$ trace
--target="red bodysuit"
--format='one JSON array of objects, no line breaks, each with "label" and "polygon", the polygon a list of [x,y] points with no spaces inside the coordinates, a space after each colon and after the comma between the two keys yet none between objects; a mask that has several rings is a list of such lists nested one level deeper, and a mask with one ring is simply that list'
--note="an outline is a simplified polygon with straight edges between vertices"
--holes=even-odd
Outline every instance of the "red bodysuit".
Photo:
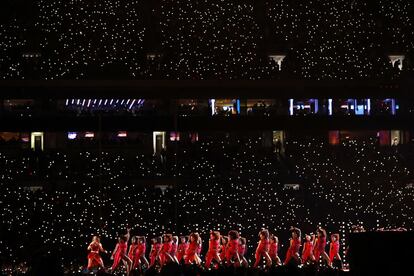
[{"label": "red bodysuit", "polygon": [[176,257],[177,253],[177,248],[178,246],[176,242],[173,242],[171,248],[170,254],[172,257]]},{"label": "red bodysuit", "polygon": [[340,246],[339,241],[334,241],[336,242],[331,242],[330,245],[329,257],[331,262],[333,262],[333,261],[336,257],[339,252],[339,250]]},{"label": "red bodysuit", "polygon": [[181,261],[183,258],[187,250],[189,245],[187,244],[189,243],[181,243],[178,245],[177,256],[178,262],[182,262]]},{"label": "red bodysuit", "polygon": [[127,255],[127,242],[123,241],[119,241],[121,242],[118,242],[118,246],[116,251],[114,255],[114,261],[112,266],[111,268],[113,272],[118,266],[123,257]]},{"label": "red bodysuit", "polygon": [[138,249],[137,247],[136,255],[140,257],[145,256],[146,252],[146,245],[145,243],[142,243],[138,244]]},{"label": "red bodysuit", "polygon": [[304,249],[302,255],[302,262],[305,263],[310,260],[313,249],[313,245],[311,241],[306,241],[304,244]]},{"label": "red bodysuit", "polygon": [[161,247],[161,244],[157,243],[153,244],[152,245],[150,256],[150,266],[153,266],[155,263],[157,259],[157,258],[159,255]]},{"label": "red bodysuit", "polygon": [[207,268],[211,266],[210,265],[213,259],[217,258],[219,255],[220,245],[220,241],[215,239],[210,239],[209,242],[209,248],[206,257],[206,261],[205,265]]},{"label": "red bodysuit", "polygon": [[164,242],[161,248],[160,253],[160,258],[161,264],[165,264],[165,262],[169,260],[169,258],[168,254],[170,254],[172,249],[172,241],[168,241],[170,242]]},{"label": "red bodysuit", "polygon": [[200,242],[198,244],[197,254],[200,255],[201,253],[202,247],[202,243],[200,238]]},{"label": "red bodysuit", "polygon": [[220,248],[220,259],[223,260],[225,259],[226,255],[226,249],[227,249],[225,245],[221,245]]},{"label": "red bodysuit", "polygon": [[138,247],[139,246],[135,244],[131,244],[130,247],[130,249],[128,253],[128,257],[132,260],[133,260],[136,253],[136,251]]},{"label": "red bodysuit", "polygon": [[89,246],[91,250],[88,255],[88,269],[90,269],[94,267],[102,266],[103,268],[103,262],[101,257],[99,253],[104,251],[104,249],[102,247],[101,243],[96,242],[92,242]]},{"label": "red bodysuit", "polygon": [[193,241],[195,242],[190,242],[190,243],[186,251],[186,257],[185,262],[186,264],[190,264],[194,262],[196,260],[196,256],[200,246],[199,245],[197,241]]},{"label": "red bodysuit", "polygon": [[235,239],[233,240],[229,240],[226,251],[226,259],[228,263],[233,259],[237,257],[239,245],[239,239]]},{"label": "red bodysuit", "polygon": [[144,255],[145,257],[146,249],[146,245],[145,243],[142,243],[138,244],[134,255],[132,261],[133,259],[133,269],[137,268],[141,261],[141,259]]},{"label": "red bodysuit", "polygon": [[277,260],[278,254],[278,243],[273,242],[275,243],[270,243],[269,250],[269,255],[272,260]]},{"label": "red bodysuit", "polygon": [[260,240],[259,243],[258,247],[256,251],[256,259],[257,259],[261,258],[265,256],[266,255],[264,254],[269,252],[269,239],[263,239],[265,240]]},{"label": "red bodysuit", "polygon": [[243,257],[245,255],[246,251],[246,245],[244,244],[239,244],[238,252],[240,257]]},{"label": "red bodysuit", "polygon": [[325,252],[326,242],[326,237],[318,237],[315,244],[314,249],[314,256],[316,261],[318,262],[322,253]]},{"label": "red bodysuit", "polygon": [[291,243],[289,248],[287,252],[286,258],[284,263],[285,265],[288,264],[291,259],[299,253],[299,248],[300,250],[301,243],[300,239],[296,238],[297,239],[291,239]]}]

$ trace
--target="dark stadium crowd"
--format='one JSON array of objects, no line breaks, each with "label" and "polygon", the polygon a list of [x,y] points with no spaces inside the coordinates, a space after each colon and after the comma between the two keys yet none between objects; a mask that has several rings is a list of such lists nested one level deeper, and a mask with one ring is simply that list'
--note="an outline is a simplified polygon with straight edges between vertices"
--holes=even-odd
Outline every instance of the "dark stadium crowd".
[{"label": "dark stadium crowd", "polygon": [[[331,1],[315,0],[308,1],[292,0],[252,0],[232,1],[224,0],[176,1],[172,0],[142,1],[86,1],[38,0],[30,2],[20,0],[16,1],[3,1],[0,5],[0,79],[97,79],[101,78],[122,79],[271,79],[290,78],[321,79],[389,79],[398,77],[402,71],[413,71],[414,25],[414,3],[403,0],[356,1],[340,0]],[[389,55],[405,55],[396,62],[390,63]],[[270,56],[285,56],[282,63]]]},{"label": "dark stadium crowd", "polygon": [[[204,137],[194,142],[171,142],[166,150],[157,155],[130,150],[109,150],[99,151],[82,149],[50,150],[43,152],[31,152],[20,150],[2,150],[0,157],[0,208],[0,259],[2,273],[23,273],[28,270],[40,271],[38,266],[56,266],[55,270],[72,274],[82,271],[87,263],[87,247],[93,235],[99,235],[104,248],[109,251],[115,246],[117,236],[130,227],[132,235],[146,236],[148,240],[166,233],[172,233],[178,236],[199,232],[203,241],[202,256],[207,252],[209,231],[216,230],[226,233],[230,230],[236,230],[247,239],[247,260],[252,265],[260,228],[266,228],[279,237],[280,255],[283,261],[288,246],[291,226],[299,227],[304,235],[313,233],[318,225],[324,227],[329,233],[340,233],[340,253],[344,263],[348,262],[345,251],[348,245],[347,237],[353,225],[363,225],[367,230],[414,229],[413,150],[409,144],[396,147],[380,146],[375,139],[346,139],[338,145],[329,145],[325,138],[313,136],[290,137],[283,148],[279,143],[277,148],[267,145],[262,135],[247,135],[229,135]],[[109,255],[103,255],[105,266],[110,265]],[[402,152],[399,147],[407,147]]]}]

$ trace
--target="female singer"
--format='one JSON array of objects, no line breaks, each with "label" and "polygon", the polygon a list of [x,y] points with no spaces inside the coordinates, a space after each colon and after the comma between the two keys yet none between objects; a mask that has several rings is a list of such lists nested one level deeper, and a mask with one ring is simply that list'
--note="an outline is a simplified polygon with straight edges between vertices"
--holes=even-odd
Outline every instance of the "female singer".
[{"label": "female singer", "polygon": [[93,236],[92,242],[89,245],[87,249],[91,252],[88,255],[88,264],[87,269],[89,270],[95,267],[105,268],[104,267],[103,261],[99,253],[102,252],[106,253],[107,251],[103,249],[103,248],[100,242],[100,238],[97,236]]},{"label": "female singer", "polygon": [[210,266],[212,261],[215,261],[215,267],[217,270],[218,266],[218,265],[221,261],[219,254],[220,246],[220,232],[218,231],[210,231],[210,236],[208,252],[207,251],[206,258],[205,266],[207,269],[211,267]]},{"label": "female singer", "polygon": [[269,267],[272,265],[272,261],[268,253],[269,251],[269,231],[265,229],[262,229],[259,233],[260,240],[258,244],[258,246],[255,253],[255,257],[256,259],[254,264],[254,268],[256,268],[259,264],[259,263],[262,259],[264,257],[266,261],[266,266]]},{"label": "female singer", "polygon": [[273,262],[277,265],[281,265],[281,261],[278,255],[278,237],[274,235],[271,235],[270,240],[269,251],[269,255]]},{"label": "female singer", "polygon": [[118,267],[122,260],[126,268],[127,274],[128,275],[129,275],[132,267],[132,261],[127,255],[127,244],[129,240],[130,236],[130,229],[127,229],[127,234],[123,235],[122,235],[118,238],[118,242],[110,258],[114,260],[114,261],[112,266],[110,270],[113,271]]},{"label": "female singer", "polygon": [[301,233],[300,229],[293,227],[290,230],[292,237],[290,240],[290,244],[286,257],[284,264],[285,265],[289,264],[290,260],[295,260],[298,266],[301,262],[300,258],[299,251],[301,244]]}]

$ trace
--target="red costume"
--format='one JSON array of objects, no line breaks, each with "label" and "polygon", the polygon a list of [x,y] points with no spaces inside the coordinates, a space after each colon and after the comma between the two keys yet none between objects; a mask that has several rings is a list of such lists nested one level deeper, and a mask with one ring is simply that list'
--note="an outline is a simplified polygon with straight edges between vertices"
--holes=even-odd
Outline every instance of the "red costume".
[{"label": "red costume", "polygon": [[89,246],[90,250],[91,250],[88,255],[88,267],[86,268],[90,269],[94,267],[102,266],[103,268],[103,262],[101,257],[99,253],[105,251],[102,247],[101,243],[96,242],[92,242]]},{"label": "red costume", "polygon": [[140,257],[145,256],[146,250],[146,244],[144,243],[140,243],[137,248],[136,255]]},{"label": "red costume", "polygon": [[261,259],[259,258],[265,257],[265,253],[268,253],[269,251],[269,239],[263,239],[265,240],[260,240],[259,243],[258,247],[255,254],[256,259]]},{"label": "red costume", "polygon": [[113,272],[118,266],[123,257],[126,256],[127,252],[127,242],[122,240],[117,244],[117,249],[114,255],[114,261],[112,266],[111,268]]},{"label": "red costume", "polygon": [[202,248],[201,238],[198,245],[197,254],[200,255]]},{"label": "red costume", "polygon": [[284,263],[285,265],[289,263],[289,262],[295,255],[299,253],[300,245],[301,247],[301,242],[299,238],[293,239],[292,237],[290,246],[287,252],[286,258]]},{"label": "red costume", "polygon": [[339,241],[334,241],[336,242],[331,242],[330,245],[329,258],[332,263],[333,261],[339,252],[339,250],[340,246]]},{"label": "red costume", "polygon": [[133,269],[137,268],[140,263],[142,257],[145,256],[146,250],[146,245],[145,243],[141,243],[137,245],[133,258],[131,258],[133,261]]},{"label": "red costume", "polygon": [[186,256],[185,263],[188,264],[189,264],[193,263],[196,259],[197,252],[198,252],[200,247],[197,241],[194,241],[190,243],[186,251]]},{"label": "red costume", "polygon": [[178,245],[177,256],[178,262],[182,262],[181,261],[183,258],[187,250],[189,245],[187,244],[189,243],[181,243]]},{"label": "red costume", "polygon": [[225,259],[226,255],[226,249],[227,249],[225,245],[221,245],[220,250],[220,259],[223,260]]},{"label": "red costume", "polygon": [[310,260],[313,248],[313,245],[311,241],[306,241],[304,244],[304,249],[302,255],[302,262],[305,263]]},{"label": "red costume", "polygon": [[210,267],[210,265],[213,259],[217,257],[218,257],[219,253],[220,245],[220,241],[217,239],[210,239],[209,242],[209,248],[206,257],[206,264],[205,262],[206,267]]},{"label": "red costume", "polygon": [[157,243],[153,244],[152,245],[150,256],[150,266],[153,266],[155,264],[156,260],[159,255],[161,248],[161,244]]},{"label": "red costume", "polygon": [[320,257],[323,252],[325,252],[326,242],[326,237],[318,237],[315,244],[314,249],[314,256],[316,261],[319,261]]},{"label": "red costume", "polygon": [[274,242],[275,243],[270,243],[269,251],[269,255],[272,260],[276,260],[278,256],[278,243]]},{"label": "red costume", "polygon": [[172,250],[172,245],[173,245],[172,241],[168,241],[170,242],[164,242],[161,248],[160,253],[160,258],[161,264],[165,264],[165,262],[169,260],[169,258],[168,254],[170,254]]},{"label": "red costume", "polygon": [[237,257],[239,245],[239,239],[235,239],[233,240],[229,240],[226,251],[226,259],[228,263],[234,258]]},{"label": "red costume", "polygon": [[173,257],[175,257],[177,253],[177,248],[178,246],[176,242],[173,242],[171,248],[170,255]]},{"label": "red costume", "polygon": [[243,257],[245,255],[246,251],[246,244],[239,244],[238,252],[240,257]]},{"label": "red costume", "polygon": [[136,255],[136,251],[138,247],[139,246],[135,244],[131,244],[130,247],[130,249],[128,253],[128,257],[132,260],[134,260],[134,256]]}]

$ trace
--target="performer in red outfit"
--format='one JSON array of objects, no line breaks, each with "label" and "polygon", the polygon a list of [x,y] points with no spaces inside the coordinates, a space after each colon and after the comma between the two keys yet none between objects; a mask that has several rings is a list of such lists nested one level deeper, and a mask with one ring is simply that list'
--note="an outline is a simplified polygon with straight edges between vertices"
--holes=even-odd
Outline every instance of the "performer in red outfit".
[{"label": "performer in red outfit", "polygon": [[229,239],[226,251],[226,261],[227,265],[231,265],[234,261],[234,264],[239,265],[240,265],[240,259],[238,254],[239,244],[239,233],[234,230],[230,230],[228,234]]},{"label": "performer in red outfit", "polygon": [[191,233],[189,238],[190,242],[187,251],[186,249],[185,260],[185,264],[192,264],[194,263],[198,265],[201,263],[201,259],[199,258],[198,253],[200,245],[199,246],[200,237],[198,233]]},{"label": "performer in red outfit", "polygon": [[301,244],[301,233],[300,229],[293,227],[290,229],[292,236],[290,240],[290,244],[286,257],[284,264],[285,265],[289,264],[290,260],[295,260],[298,266],[301,262],[300,258],[299,251]]},{"label": "performer in red outfit", "polygon": [[106,253],[107,251],[103,249],[103,248],[100,242],[100,238],[98,236],[94,236],[91,243],[89,244],[88,249],[90,251],[88,255],[88,264],[87,269],[89,270],[95,267],[105,268],[104,267],[103,261],[99,253],[102,252]]},{"label": "performer in red outfit", "polygon": [[202,240],[200,236],[199,235],[198,243],[199,245],[197,251],[198,256],[200,256],[202,249]]},{"label": "performer in red outfit", "polygon": [[331,240],[329,254],[329,259],[332,265],[334,261],[339,263],[339,267],[342,268],[341,259],[340,255],[339,254],[340,245],[339,242],[339,234],[332,234],[331,236]]},{"label": "performer in red outfit", "polygon": [[178,263],[177,255],[178,245],[178,236],[173,236],[172,241],[172,245],[170,255],[172,258],[174,262]]},{"label": "performer in red outfit", "polygon": [[271,235],[270,240],[269,251],[269,255],[272,261],[273,262],[277,265],[281,265],[281,262],[279,257],[278,256],[278,237],[274,235]]},{"label": "performer in red outfit", "polygon": [[220,232],[216,231],[210,231],[210,236],[208,252],[207,252],[206,257],[205,268],[210,268],[211,263],[214,259],[215,263],[216,261],[215,268],[218,268],[218,265],[221,261],[219,254],[220,246]]},{"label": "performer in red outfit", "polygon": [[262,229],[259,234],[260,240],[258,244],[258,246],[255,253],[255,258],[256,258],[254,266],[256,268],[259,264],[263,257],[266,259],[266,263],[267,267],[271,267],[272,261],[268,253],[269,251],[269,231],[265,229]]},{"label": "performer in red outfit", "polygon": [[318,228],[316,232],[317,233],[317,237],[315,241],[313,254],[316,262],[320,263],[319,262],[321,258],[327,262],[328,266],[331,266],[329,258],[325,250],[326,244],[326,232],[323,228],[319,227]]},{"label": "performer in red outfit", "polygon": [[150,255],[150,267],[154,266],[157,260],[159,260],[159,256],[161,248],[161,244],[162,240],[159,236],[158,238],[154,238],[151,240],[152,242],[151,250]]},{"label": "performer in red outfit", "polygon": [[188,243],[186,241],[186,237],[182,236],[181,238],[180,236],[180,244],[178,245],[177,258],[178,262],[181,263],[184,258],[186,250],[188,249]]},{"label": "performer in red outfit", "polygon": [[249,265],[247,259],[245,258],[246,250],[246,242],[247,244],[246,238],[242,237],[240,237],[239,246],[238,250],[239,256],[241,262],[241,266],[246,267],[250,266]]},{"label": "performer in red outfit", "polygon": [[131,239],[131,244],[129,248],[128,255],[128,256],[132,261],[134,265],[135,260],[136,252],[138,248],[138,238],[135,236],[134,235]]},{"label": "performer in red outfit", "polygon": [[314,234],[313,236],[307,235],[305,235],[305,240],[302,253],[302,263],[304,264],[308,262],[314,261],[313,250]]},{"label": "performer in red outfit", "polygon": [[223,262],[225,260],[226,256],[226,252],[228,241],[228,237],[226,236],[221,236],[221,241],[220,254],[220,258]]},{"label": "performer in red outfit", "polygon": [[148,269],[149,265],[148,261],[145,256],[146,252],[146,241],[145,237],[141,236],[142,237],[137,237],[137,241],[138,241],[137,247],[133,261],[133,269],[139,268],[140,272],[141,271],[141,267],[139,266],[143,263]]},{"label": "performer in red outfit", "polygon": [[170,253],[172,250],[172,234],[165,234],[164,237],[164,242],[161,248],[160,253],[160,265],[162,266],[166,264],[167,263],[172,261],[172,257],[171,257]]},{"label": "performer in red outfit", "polygon": [[110,271],[114,271],[119,265],[121,261],[121,259],[126,267],[127,273],[128,276],[130,272],[132,267],[132,261],[127,255],[127,244],[129,240],[130,236],[130,229],[127,229],[127,234],[123,235],[122,235],[118,238],[118,242],[113,252],[111,257],[114,261]]}]

